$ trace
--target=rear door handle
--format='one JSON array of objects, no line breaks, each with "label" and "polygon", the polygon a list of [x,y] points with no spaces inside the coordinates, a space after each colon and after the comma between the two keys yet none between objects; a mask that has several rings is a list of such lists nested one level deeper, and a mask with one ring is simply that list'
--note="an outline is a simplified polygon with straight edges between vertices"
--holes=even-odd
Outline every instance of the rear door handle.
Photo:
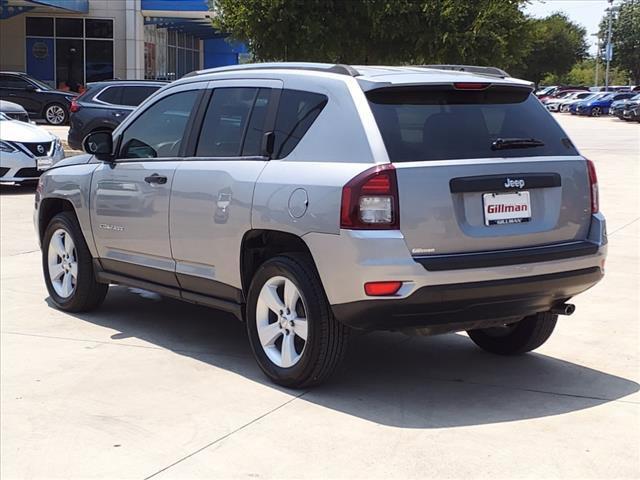
[{"label": "rear door handle", "polygon": [[167,177],[155,173],[150,176],[144,178],[145,182],[149,183],[150,184],[166,184],[167,182]]}]

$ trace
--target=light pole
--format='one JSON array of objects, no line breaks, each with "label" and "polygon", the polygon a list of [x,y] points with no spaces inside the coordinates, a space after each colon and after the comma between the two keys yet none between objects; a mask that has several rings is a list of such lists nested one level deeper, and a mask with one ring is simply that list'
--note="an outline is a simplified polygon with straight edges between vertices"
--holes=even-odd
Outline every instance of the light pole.
[{"label": "light pole", "polygon": [[598,78],[599,68],[600,46],[600,37],[599,33],[591,34],[597,38],[597,43],[595,59],[595,78],[594,87],[598,87]]},{"label": "light pole", "polygon": [[610,63],[613,53],[613,49],[611,44],[612,30],[613,3],[614,0],[608,0],[610,5],[608,9],[608,23],[607,42],[605,47],[606,61],[605,86],[605,91],[609,91],[609,83]]}]

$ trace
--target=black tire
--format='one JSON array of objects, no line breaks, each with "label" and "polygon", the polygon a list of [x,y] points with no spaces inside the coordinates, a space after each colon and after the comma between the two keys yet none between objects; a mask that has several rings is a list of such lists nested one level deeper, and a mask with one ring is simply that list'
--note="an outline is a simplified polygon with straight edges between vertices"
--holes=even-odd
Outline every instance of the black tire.
[{"label": "black tire", "polygon": [[[275,383],[289,388],[306,388],[323,382],[333,373],[345,354],[350,330],[334,317],[314,265],[305,255],[295,254],[287,254],[267,260],[258,270],[252,280],[248,295],[246,319],[248,335],[254,356],[263,372]],[[289,368],[282,368],[271,361],[265,352],[259,339],[256,321],[256,313],[258,298],[265,283],[276,276],[282,276],[293,282],[299,291],[305,306],[308,325],[307,341],[298,362]]]},{"label": "black tire", "polygon": [[533,350],[541,346],[551,335],[555,327],[558,316],[547,312],[526,317],[522,320],[510,326],[473,330],[467,332],[474,343],[484,350],[494,354],[505,355],[516,355],[525,353]]},{"label": "black tire", "polygon": [[[98,283],[95,278],[92,256],[86,244],[83,234],[73,213],[69,212],[62,212],[53,217],[45,231],[42,244],[42,262],[45,281],[50,297],[58,309],[70,312],[85,312],[95,309],[103,302],[108,290],[108,284]],[[51,238],[58,229],[64,229],[71,237],[75,246],[76,259],[78,267],[77,279],[74,292],[68,297],[62,297],[56,293],[49,275],[49,265],[48,258]]]},{"label": "black tire", "polygon": [[[62,125],[66,125],[69,119],[69,112],[67,108],[63,105],[59,103],[52,103],[45,106],[43,113],[43,117],[45,121],[49,124],[58,126]],[[62,117],[55,116],[56,118],[60,118],[60,120],[53,120],[48,113],[49,111],[55,109],[62,112]]]}]

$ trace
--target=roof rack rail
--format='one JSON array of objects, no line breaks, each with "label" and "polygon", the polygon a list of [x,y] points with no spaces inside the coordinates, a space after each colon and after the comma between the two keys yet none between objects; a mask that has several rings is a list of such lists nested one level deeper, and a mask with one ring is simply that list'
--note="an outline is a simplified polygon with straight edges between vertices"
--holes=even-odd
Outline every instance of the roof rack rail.
[{"label": "roof rack rail", "polygon": [[447,64],[443,64],[441,65],[420,65],[421,68],[427,68],[458,71],[474,73],[478,74],[498,77],[502,78],[511,77],[508,73],[500,68],[488,66],[459,65]]},{"label": "roof rack rail", "polygon": [[301,70],[325,72],[337,73],[354,77],[361,75],[356,69],[348,65],[340,64],[333,64],[297,62],[268,62],[266,63],[257,63],[228,66],[213,68],[189,73],[182,78],[191,77],[198,75],[207,73],[228,72],[250,70],[285,69]]}]

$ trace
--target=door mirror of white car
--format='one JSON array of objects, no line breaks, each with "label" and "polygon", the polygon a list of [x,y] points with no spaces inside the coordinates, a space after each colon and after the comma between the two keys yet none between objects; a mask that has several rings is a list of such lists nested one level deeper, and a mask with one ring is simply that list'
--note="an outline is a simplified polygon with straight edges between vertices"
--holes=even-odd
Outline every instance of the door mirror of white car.
[{"label": "door mirror of white car", "polygon": [[98,160],[112,162],[114,158],[113,151],[113,142],[111,132],[93,132],[85,137],[83,141],[83,148],[86,153],[94,155]]}]

